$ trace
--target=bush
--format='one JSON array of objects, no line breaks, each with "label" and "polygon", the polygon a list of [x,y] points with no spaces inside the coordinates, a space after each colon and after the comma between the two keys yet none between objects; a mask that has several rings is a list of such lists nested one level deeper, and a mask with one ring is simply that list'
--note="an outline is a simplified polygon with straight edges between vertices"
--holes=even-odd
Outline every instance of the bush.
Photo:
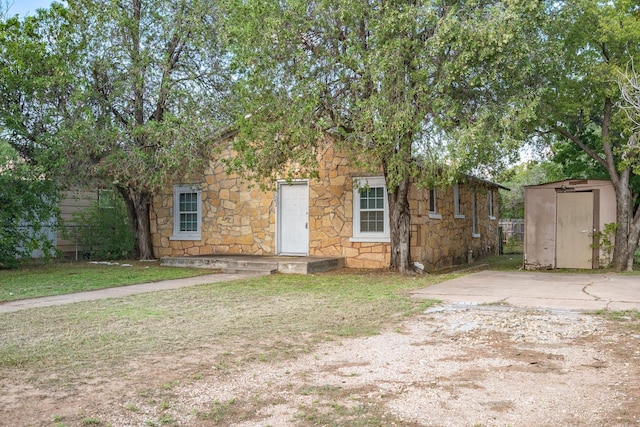
[{"label": "bush", "polygon": [[0,268],[13,268],[18,266],[21,259],[31,258],[33,251],[41,251],[44,257],[48,258],[56,254],[55,241],[48,236],[47,232],[54,230],[58,214],[58,194],[55,183],[43,178],[43,174],[36,168],[17,160],[17,156],[0,155]]},{"label": "bush", "polygon": [[73,224],[77,229],[77,241],[84,258],[93,259],[126,259],[131,257],[135,248],[135,240],[130,228],[124,205],[121,199],[115,196],[115,192],[101,190],[99,200],[93,204],[91,208],[73,214]]}]

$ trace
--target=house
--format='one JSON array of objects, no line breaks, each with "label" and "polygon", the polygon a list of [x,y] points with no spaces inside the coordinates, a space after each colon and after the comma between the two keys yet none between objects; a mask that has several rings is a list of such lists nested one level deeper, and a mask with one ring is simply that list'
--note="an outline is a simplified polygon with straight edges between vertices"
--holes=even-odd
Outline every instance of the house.
[{"label": "house", "polygon": [[[580,268],[595,269],[610,262],[610,255],[601,237],[607,230],[606,224],[616,223],[616,199],[613,184],[607,180],[573,179],[525,187],[525,225],[524,248],[524,268],[530,269]],[[604,237],[612,243],[613,236]]]},{"label": "house", "polygon": [[56,239],[56,247],[62,257],[72,259],[78,260],[82,258],[82,253],[85,249],[81,241],[82,231],[82,225],[77,222],[76,215],[92,208],[99,200],[101,190],[96,189],[72,188],[61,193],[61,198],[59,203],[60,217],[63,226],[58,228]]},{"label": "house", "polygon": [[[79,260],[82,256],[82,252],[85,250],[81,241],[82,229],[83,226],[77,223],[76,219],[76,215],[89,209],[97,203],[99,199],[101,190],[88,190],[77,188],[63,191],[62,190],[60,199],[58,203],[59,217],[62,227],[57,221],[55,217],[45,222],[46,238],[50,241],[52,245],[59,253],[61,257]],[[41,250],[37,250],[32,253],[32,258],[41,258],[45,256]]]},{"label": "house", "polygon": [[[212,161],[202,182],[187,182],[174,185],[154,197],[151,212],[151,233],[155,253],[162,258],[222,254],[233,254],[343,257],[347,268],[384,268],[390,265],[390,243],[387,192],[383,174],[370,174],[349,167],[347,159],[328,145],[320,154],[319,178],[277,182],[273,191],[265,191],[249,185],[236,175],[228,175],[222,162]],[[473,259],[498,252],[498,189],[503,187],[491,182],[469,177],[466,181],[449,188],[418,188],[412,185],[410,193],[411,227],[411,255],[413,261],[423,264],[427,270],[436,270],[466,263]]]}]

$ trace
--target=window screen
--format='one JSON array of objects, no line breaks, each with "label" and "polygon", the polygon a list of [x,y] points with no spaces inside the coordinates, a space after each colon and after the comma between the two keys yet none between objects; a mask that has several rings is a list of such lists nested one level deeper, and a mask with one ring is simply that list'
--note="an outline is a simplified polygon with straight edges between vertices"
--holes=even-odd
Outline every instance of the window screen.
[{"label": "window screen", "polygon": [[384,232],[384,187],[374,187],[360,190],[360,232]]},{"label": "window screen", "polygon": [[197,213],[198,207],[198,200],[197,193],[181,193],[179,197],[180,232],[198,231],[198,217]]}]

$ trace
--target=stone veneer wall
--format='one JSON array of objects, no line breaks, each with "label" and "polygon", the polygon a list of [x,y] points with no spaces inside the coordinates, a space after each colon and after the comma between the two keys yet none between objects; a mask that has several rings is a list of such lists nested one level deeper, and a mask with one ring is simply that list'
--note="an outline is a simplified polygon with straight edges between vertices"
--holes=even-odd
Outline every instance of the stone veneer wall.
[{"label": "stone veneer wall", "polygon": [[220,163],[212,163],[205,173],[205,181],[197,185],[202,191],[202,239],[198,241],[182,240],[170,240],[173,233],[173,188],[170,188],[154,197],[151,215],[151,228],[153,244],[156,255],[162,257],[173,256],[220,254],[242,254],[275,255],[275,197],[272,191],[261,191],[256,185],[252,188],[235,175],[227,175],[225,166]]},{"label": "stone veneer wall", "polygon": [[[224,253],[239,254],[276,255],[276,194],[272,191],[261,191],[257,187],[252,188],[235,175],[228,176],[222,164],[212,163],[205,174],[206,179],[200,186],[202,193],[202,241],[171,240],[173,229],[173,201],[172,188],[154,197],[152,212],[152,232],[154,249],[159,257],[174,256],[220,254]],[[350,169],[346,157],[336,153],[329,144],[319,155],[320,161],[319,177],[309,181],[309,256],[343,256],[348,268],[384,268],[390,265],[390,244],[351,242],[352,232],[353,178],[372,175]],[[438,191],[438,209],[443,219],[430,219],[428,215],[428,190],[413,187],[410,194],[412,219],[411,234],[413,260],[421,262],[429,269],[439,269],[466,262],[469,248],[473,249],[474,256],[492,253],[497,245],[497,221],[488,221],[487,192],[478,191],[477,197],[480,238],[471,237],[471,192],[461,185],[462,209],[466,219],[453,219],[453,190]],[[497,191],[494,191],[494,206],[497,212]]]},{"label": "stone veneer wall", "polygon": [[390,243],[373,243],[351,242],[352,232],[353,202],[353,179],[357,177],[371,176],[371,174],[349,168],[347,159],[329,146],[322,152],[318,179],[310,181],[310,256],[340,256],[345,257],[345,266],[351,268],[381,268],[388,267],[390,263]]},{"label": "stone veneer wall", "polygon": [[[436,189],[437,212],[442,218],[434,219],[429,217],[429,189],[417,189],[414,185],[410,191],[410,205],[412,217],[411,234],[411,251],[412,259],[425,265],[426,270],[437,270],[467,263],[470,249],[473,260],[498,252],[498,219],[489,219],[488,192],[486,188],[480,187],[476,189],[476,205],[478,233],[481,237],[473,237],[472,232],[472,188],[466,185],[459,184],[460,200],[460,212],[465,218],[454,218],[454,192],[453,187]],[[498,192],[496,188],[492,191],[494,212],[498,212]]]}]

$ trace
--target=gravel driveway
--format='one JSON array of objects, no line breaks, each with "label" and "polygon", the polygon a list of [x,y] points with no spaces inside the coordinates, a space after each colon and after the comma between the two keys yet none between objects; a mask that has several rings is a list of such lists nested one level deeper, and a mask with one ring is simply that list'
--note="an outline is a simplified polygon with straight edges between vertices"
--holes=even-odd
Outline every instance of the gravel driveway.
[{"label": "gravel driveway", "polygon": [[209,376],[173,389],[170,408],[160,410],[157,403],[141,397],[131,403],[137,410],[126,409],[124,401],[102,413],[99,418],[116,426],[141,426],[166,414],[179,425],[290,426],[325,425],[478,426],[640,426],[640,332],[622,323],[612,323],[600,317],[568,311],[535,311],[504,306],[445,305],[436,307],[377,336],[326,344],[306,356],[281,364],[257,363],[242,371],[214,372]]},{"label": "gravel driveway", "polygon": [[[170,356],[143,355],[128,362],[126,378],[105,377],[103,371],[86,377],[78,392],[70,392],[63,387],[51,393],[19,384],[4,395],[0,426],[162,426],[552,426],[640,426],[640,330],[637,319],[610,321],[603,317],[561,308],[564,303],[552,292],[569,292],[561,300],[601,307],[633,307],[640,299],[640,281],[635,277],[618,282],[621,291],[611,295],[613,282],[572,276],[563,289],[550,281],[548,275],[519,275],[517,284],[512,276],[481,273],[454,280],[460,301],[475,301],[470,303],[447,302],[389,327],[378,335],[321,344],[302,356],[282,362],[258,361],[236,367],[219,367],[216,358],[224,348],[190,348]],[[451,282],[426,288],[427,297],[452,294]],[[554,303],[548,310],[520,307],[536,300]],[[502,287],[489,287],[498,277],[505,283]],[[521,286],[524,277],[536,286]],[[478,277],[487,279],[479,287]],[[517,294],[525,288],[527,295]]]}]

